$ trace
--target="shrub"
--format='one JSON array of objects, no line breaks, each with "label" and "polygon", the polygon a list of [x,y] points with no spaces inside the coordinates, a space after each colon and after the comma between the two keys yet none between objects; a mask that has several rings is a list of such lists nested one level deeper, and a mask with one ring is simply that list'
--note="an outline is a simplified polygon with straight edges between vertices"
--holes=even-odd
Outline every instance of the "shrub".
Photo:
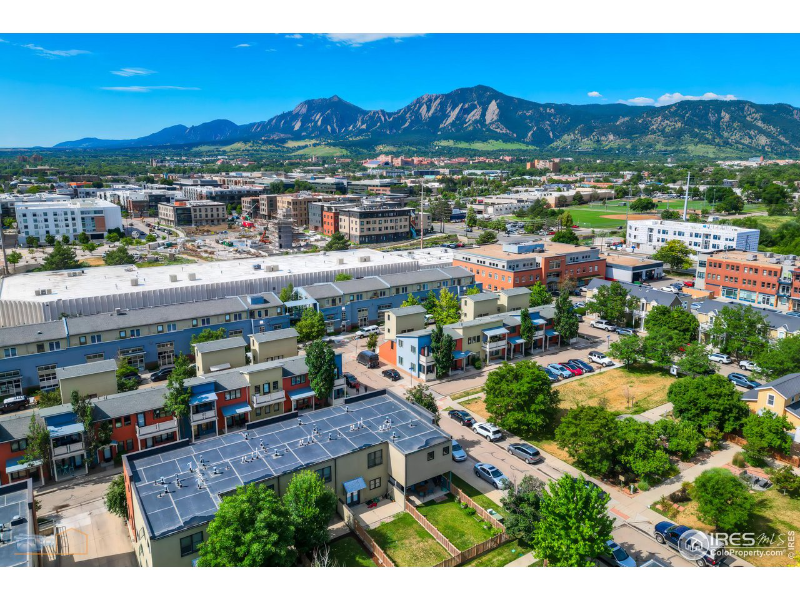
[{"label": "shrub", "polygon": [[747,461],[744,452],[737,452],[734,456],[731,462],[735,467],[743,468],[747,466]]},{"label": "shrub", "polygon": [[477,513],[476,512],[475,508],[472,507],[468,507],[465,509],[465,513],[469,516],[473,516]]},{"label": "shrub", "polygon": [[483,368],[482,367],[482,362],[480,359],[476,358],[473,362],[473,364],[474,368],[479,369]]},{"label": "shrub", "polygon": [[640,481],[637,486],[640,491],[645,492],[649,490],[650,489],[650,485],[646,482],[644,481]]}]

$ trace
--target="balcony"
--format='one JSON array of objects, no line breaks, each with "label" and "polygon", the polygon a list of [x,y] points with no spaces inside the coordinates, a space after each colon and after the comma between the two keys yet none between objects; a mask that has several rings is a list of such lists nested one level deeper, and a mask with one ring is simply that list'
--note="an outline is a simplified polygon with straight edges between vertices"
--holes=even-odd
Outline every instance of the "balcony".
[{"label": "balcony", "polygon": [[484,342],[484,348],[488,351],[496,350],[505,348],[507,343],[506,339],[501,339],[496,341],[488,341]]},{"label": "balcony", "polygon": [[427,366],[435,363],[435,361],[433,355],[421,355],[423,354],[419,355],[419,364],[422,366]]},{"label": "balcony", "polygon": [[278,391],[262,394],[254,394],[252,397],[252,404],[254,408],[264,406],[276,402],[285,400],[285,395],[284,391],[278,390]]},{"label": "balcony", "polygon": [[344,377],[342,377],[334,380],[333,388],[341,387],[344,387],[346,383]]},{"label": "balcony", "polygon": [[190,419],[192,425],[204,423],[209,421],[216,420],[217,414],[215,409],[208,410],[194,413],[191,414]]},{"label": "balcony", "polygon": [[82,441],[55,447],[53,449],[53,458],[66,457],[84,453],[85,449],[84,443]]},{"label": "balcony", "polygon": [[787,285],[791,285],[793,281],[791,277],[780,277],[777,281],[781,284]]},{"label": "balcony", "polygon": [[173,417],[173,418],[167,421],[156,423],[151,425],[141,426],[137,425],[136,428],[137,437],[141,439],[142,438],[152,437],[157,435],[170,433],[174,431],[177,431],[178,427],[177,419]]}]

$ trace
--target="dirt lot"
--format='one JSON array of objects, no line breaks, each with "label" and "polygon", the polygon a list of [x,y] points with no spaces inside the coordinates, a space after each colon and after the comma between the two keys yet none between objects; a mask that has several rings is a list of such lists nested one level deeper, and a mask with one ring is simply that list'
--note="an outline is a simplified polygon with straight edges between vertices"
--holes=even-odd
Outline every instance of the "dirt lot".
[{"label": "dirt lot", "polygon": [[657,407],[667,402],[668,387],[675,380],[661,371],[631,371],[623,367],[584,377],[557,386],[561,399],[561,408],[571,409],[581,406],[603,406],[612,411],[627,412],[639,412]]}]

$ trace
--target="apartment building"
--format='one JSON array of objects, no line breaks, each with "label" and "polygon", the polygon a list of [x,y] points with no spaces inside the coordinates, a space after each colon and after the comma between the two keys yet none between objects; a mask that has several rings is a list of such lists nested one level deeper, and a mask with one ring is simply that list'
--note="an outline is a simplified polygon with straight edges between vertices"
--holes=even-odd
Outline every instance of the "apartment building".
[{"label": "apartment building", "polygon": [[121,191],[116,195],[118,198],[117,202],[121,208],[130,214],[139,217],[152,215],[150,214],[158,215],[160,204],[171,204],[184,199],[179,191],[175,190],[165,190],[145,189],[147,190]]},{"label": "apartment building", "polygon": [[288,328],[249,335],[249,343],[251,350],[253,364],[278,360],[291,357],[298,355],[298,335],[296,330],[292,327]]},{"label": "apartment building", "polygon": [[129,508],[128,525],[137,558],[141,566],[191,566],[198,556],[198,547],[207,538],[206,527],[215,515],[222,497],[246,483],[261,483],[282,496],[295,473],[305,469],[316,472],[336,495],[340,505],[357,506],[368,499],[388,494],[399,503],[404,502],[406,490],[416,484],[445,474],[451,469],[450,436],[433,424],[433,415],[391,393],[376,392],[348,398],[343,404],[285,418],[263,420],[217,438],[213,450],[206,443],[187,440],[123,456],[123,467]]},{"label": "apartment building", "polygon": [[635,220],[628,223],[627,230],[626,245],[644,253],[651,254],[655,252],[665,243],[672,240],[679,240],[695,253],[722,250],[740,250],[753,253],[757,251],[760,232],[756,229],[749,229],[712,223],[692,223],[687,221]]},{"label": "apartment building", "polygon": [[195,344],[193,349],[195,358],[197,374],[204,375],[215,372],[247,365],[246,354],[247,343],[243,337],[236,336]]},{"label": "apartment building", "polygon": [[[782,313],[773,310],[746,304],[763,316],[769,328],[768,337],[772,340],[780,339],[797,334],[800,329],[800,316],[794,313]],[[733,306],[741,306],[742,304],[729,301],[705,300],[693,311],[699,320],[701,334],[705,334],[712,326],[715,318],[723,308]]]},{"label": "apartment building", "polygon": [[261,195],[265,191],[263,186],[241,186],[217,187],[206,185],[190,185],[182,188],[184,197],[188,200],[204,200],[222,203],[231,207],[235,207],[241,204],[244,197]]},{"label": "apartment building", "polygon": [[767,383],[757,388],[746,391],[741,398],[748,404],[751,411],[757,414],[761,414],[765,411],[774,412],[777,416],[786,418],[795,429],[790,434],[795,442],[800,442],[800,373],[793,373]]},{"label": "apartment building", "polygon": [[277,198],[277,213],[290,217],[295,227],[304,228],[309,228],[309,205],[316,200],[314,196],[307,193],[301,192],[297,194],[291,194],[279,195]]},{"label": "apartment building", "polygon": [[206,200],[185,200],[167,204],[158,204],[158,218],[161,223],[175,227],[193,227],[216,226],[225,224],[227,220],[227,212],[225,203]]},{"label": "apartment building", "polygon": [[697,253],[696,288],[712,291],[714,296],[728,300],[747,303],[766,308],[773,308],[784,312],[800,310],[800,272],[796,273],[796,260],[790,256],[782,256],[771,253],[747,252],[730,250],[711,253]]},{"label": "apartment building", "polygon": [[121,208],[109,202],[100,200],[69,200],[67,201],[27,202],[15,204],[16,219],[19,232],[19,243],[25,245],[29,237],[36,237],[41,243],[49,233],[59,239],[66,235],[73,242],[81,233],[85,233],[92,239],[103,239],[108,231],[122,227]]},{"label": "apartment building", "polygon": [[19,203],[39,203],[62,202],[68,201],[73,199],[72,195],[69,191],[60,192],[29,194],[0,194],[0,219],[11,218],[16,220],[16,215],[15,206]]},{"label": "apartment building", "polygon": [[116,373],[118,367],[116,359],[106,359],[56,369],[56,375],[63,404],[70,404],[73,392],[82,397],[93,398],[115,394],[118,387]]},{"label": "apartment building", "polygon": [[580,286],[595,277],[602,276],[606,273],[606,259],[600,255],[599,249],[544,241],[542,242],[517,242],[484,246],[476,248],[462,248],[454,250],[453,265],[464,268],[474,274],[475,282],[483,285],[483,291],[496,291],[518,287],[529,287],[540,281],[550,290],[555,290],[566,279],[574,280]]},{"label": "apartment building", "polygon": [[309,214],[309,228],[314,231],[321,231],[327,235],[331,235],[339,230],[339,210],[347,208],[354,208],[361,205],[360,200],[348,199],[324,200],[317,199],[308,206]]},{"label": "apartment building", "polygon": [[406,240],[410,239],[410,224],[413,208],[401,208],[355,207],[339,210],[339,229],[343,235],[355,244],[368,244]]}]

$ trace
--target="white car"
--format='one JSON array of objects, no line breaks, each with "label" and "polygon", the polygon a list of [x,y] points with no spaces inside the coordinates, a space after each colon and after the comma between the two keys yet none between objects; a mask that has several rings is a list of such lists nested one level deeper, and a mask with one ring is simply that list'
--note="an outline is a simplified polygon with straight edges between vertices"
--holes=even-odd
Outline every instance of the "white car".
[{"label": "white car", "polygon": [[731,364],[732,361],[729,355],[720,353],[714,353],[709,355],[709,360],[713,362],[724,364]]},{"label": "white car", "polygon": [[588,355],[589,360],[594,363],[598,364],[602,366],[614,366],[614,362],[609,358],[601,352],[597,351],[591,351]]},{"label": "white car", "polygon": [[490,423],[477,423],[471,428],[474,432],[490,441],[499,441],[503,436],[502,431],[496,426]]},{"label": "white car", "polygon": [[738,363],[738,365],[741,369],[755,372],[759,374],[762,370],[757,364],[752,361],[747,360],[743,360]]},{"label": "white car", "polygon": [[616,326],[612,323],[606,320],[600,320],[592,321],[590,324],[591,327],[600,329],[612,332],[616,330]]},{"label": "white car", "polygon": [[671,293],[678,293],[676,292],[680,291],[673,287],[669,286],[659,288],[660,291]]}]

